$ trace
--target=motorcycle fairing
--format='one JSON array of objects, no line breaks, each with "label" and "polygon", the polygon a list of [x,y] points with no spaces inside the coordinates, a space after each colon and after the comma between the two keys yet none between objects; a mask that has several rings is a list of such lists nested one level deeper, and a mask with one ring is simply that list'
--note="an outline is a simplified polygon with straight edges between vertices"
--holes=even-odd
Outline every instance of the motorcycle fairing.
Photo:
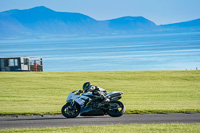
[{"label": "motorcycle fairing", "polygon": [[68,95],[66,102],[71,101],[69,100],[73,100],[77,102],[81,107],[84,106],[86,98],[87,100],[88,98],[88,97],[80,95],[77,95],[72,92]]},{"label": "motorcycle fairing", "polygon": [[84,113],[89,112],[93,109],[92,108],[88,106],[88,107],[85,108],[84,106],[85,102],[85,100],[89,98],[89,102],[91,99],[89,97],[82,95],[77,95],[73,92],[71,92],[68,96],[67,100],[66,101],[68,102],[72,100],[73,100],[79,104],[81,109],[80,112],[80,114]]},{"label": "motorcycle fairing", "polygon": [[82,116],[102,116],[106,114],[100,109],[98,110],[92,110],[87,112],[83,112],[79,114]]},{"label": "motorcycle fairing", "polygon": [[80,112],[80,114],[87,113],[93,110],[90,106],[87,106],[86,108],[82,106]]},{"label": "motorcycle fairing", "polygon": [[111,92],[106,95],[106,96],[113,97],[117,97],[122,95],[123,93],[124,92],[115,91],[113,92]]}]

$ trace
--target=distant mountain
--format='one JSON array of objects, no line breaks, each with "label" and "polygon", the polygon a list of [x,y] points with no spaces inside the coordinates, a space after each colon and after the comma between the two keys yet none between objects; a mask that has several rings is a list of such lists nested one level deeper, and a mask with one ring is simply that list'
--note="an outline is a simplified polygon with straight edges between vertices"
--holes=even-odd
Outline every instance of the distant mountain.
[{"label": "distant mountain", "polygon": [[193,20],[184,22],[169,24],[165,25],[160,25],[160,27],[161,29],[166,31],[171,32],[178,31],[176,32],[191,31],[200,31],[200,19],[195,19],[197,20]]},{"label": "distant mountain", "polygon": [[43,7],[36,7],[31,9],[25,10],[12,10],[0,13],[0,22],[3,22],[2,23],[0,27],[2,30],[2,28],[6,30],[12,31],[13,28],[17,30],[15,31],[19,33],[25,32],[36,33],[45,33],[56,34],[61,33],[59,34],[68,33],[85,32],[86,29],[88,31],[93,29],[90,28],[94,28],[92,26],[96,24],[96,20],[93,19],[85,15],[77,13],[72,13],[56,12],[47,8],[42,6]]},{"label": "distant mountain", "polygon": [[58,35],[81,36],[86,36],[112,35],[135,34],[147,34],[161,32],[172,31],[172,29],[187,29],[192,27],[194,29],[195,26],[199,31],[199,19],[197,20],[186,22],[174,24],[157,26],[156,24],[149,20],[143,17],[133,17],[129,16],[108,20],[102,21],[98,21],[88,16],[78,13],[61,12],[57,12],[43,6],[33,8],[24,10],[12,10],[0,12],[0,38],[4,39],[5,38],[20,38],[41,37],[45,37],[51,35]]},{"label": "distant mountain", "polygon": [[134,17],[126,16],[128,17],[123,17],[115,19],[109,20],[108,19],[109,25],[109,27],[114,30],[135,30],[148,29],[146,30],[151,29],[156,27],[156,24],[151,21],[150,21],[145,18],[140,16],[141,17]]}]

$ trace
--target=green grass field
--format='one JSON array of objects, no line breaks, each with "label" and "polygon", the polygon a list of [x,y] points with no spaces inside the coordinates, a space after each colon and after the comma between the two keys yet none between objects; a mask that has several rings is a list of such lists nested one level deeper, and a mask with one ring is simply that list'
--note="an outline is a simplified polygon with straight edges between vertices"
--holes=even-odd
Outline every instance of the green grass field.
[{"label": "green grass field", "polygon": [[28,133],[43,132],[41,133],[48,132],[54,132],[58,133],[62,132],[73,133],[112,133],[110,132],[119,133],[123,133],[121,132],[128,133],[199,133],[200,131],[200,125],[199,123],[197,124],[140,124],[122,125],[115,125],[97,126],[83,126],[69,127],[51,128],[35,128],[17,129],[8,129],[0,130],[1,133],[18,132],[16,133],[24,132]]},{"label": "green grass field", "polygon": [[127,110],[126,113],[141,113],[176,112],[200,112],[200,71],[194,71],[93,71],[85,72],[87,71],[75,72],[0,72],[0,115],[14,115],[23,114],[27,115],[32,114],[59,114],[62,106],[64,105],[68,94],[72,91],[82,87],[83,82],[89,81],[93,84],[103,88],[109,92],[114,91],[123,91],[124,93],[121,100],[125,105]]}]

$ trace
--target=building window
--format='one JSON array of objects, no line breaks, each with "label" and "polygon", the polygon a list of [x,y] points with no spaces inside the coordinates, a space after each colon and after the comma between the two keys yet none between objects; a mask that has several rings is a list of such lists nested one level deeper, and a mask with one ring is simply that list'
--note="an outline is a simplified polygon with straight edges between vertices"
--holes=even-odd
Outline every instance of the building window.
[{"label": "building window", "polygon": [[18,66],[19,65],[18,60],[19,59],[9,59],[9,66]]},{"label": "building window", "polygon": [[24,60],[24,65],[28,65],[29,60],[27,59],[29,58],[24,58],[23,62]]}]

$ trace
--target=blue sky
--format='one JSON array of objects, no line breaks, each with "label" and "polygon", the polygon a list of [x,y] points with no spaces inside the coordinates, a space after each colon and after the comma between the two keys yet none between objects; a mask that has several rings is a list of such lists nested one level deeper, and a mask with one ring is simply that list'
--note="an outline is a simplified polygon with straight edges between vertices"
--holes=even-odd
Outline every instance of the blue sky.
[{"label": "blue sky", "polygon": [[13,9],[26,9],[31,8],[37,6],[45,6],[56,11],[65,12],[76,12],[84,14],[98,20],[104,20],[116,18],[124,16],[142,16],[158,24],[166,24],[178,22],[191,20],[195,19],[200,18],[200,0],[0,0],[0,11],[3,11]]}]

